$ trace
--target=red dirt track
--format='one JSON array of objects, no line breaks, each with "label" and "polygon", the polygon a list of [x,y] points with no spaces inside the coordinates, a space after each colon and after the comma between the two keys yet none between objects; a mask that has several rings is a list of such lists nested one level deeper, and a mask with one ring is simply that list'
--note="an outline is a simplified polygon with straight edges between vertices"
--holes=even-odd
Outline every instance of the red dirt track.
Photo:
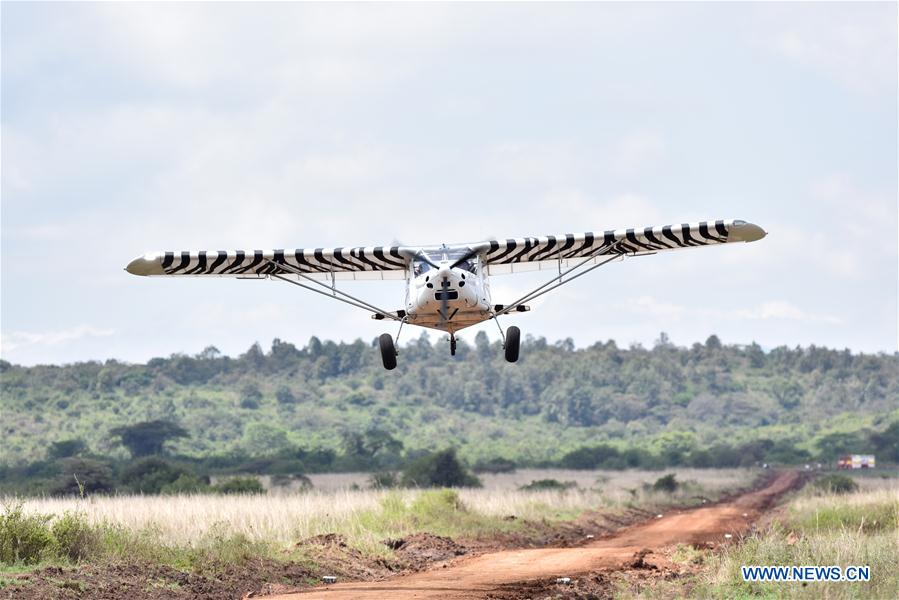
[{"label": "red dirt track", "polygon": [[644,555],[677,544],[720,544],[725,542],[725,534],[736,536],[748,530],[752,523],[780,496],[794,488],[801,482],[797,472],[784,472],[777,475],[763,488],[714,505],[668,513],[659,518],[621,530],[610,536],[581,547],[511,550],[461,558],[446,566],[375,582],[342,583],[267,598],[281,600],[304,600],[318,598],[329,600],[362,599],[442,598],[465,599],[484,598],[502,594],[510,585],[549,580],[558,577],[578,577],[594,571],[612,571],[631,566]]}]

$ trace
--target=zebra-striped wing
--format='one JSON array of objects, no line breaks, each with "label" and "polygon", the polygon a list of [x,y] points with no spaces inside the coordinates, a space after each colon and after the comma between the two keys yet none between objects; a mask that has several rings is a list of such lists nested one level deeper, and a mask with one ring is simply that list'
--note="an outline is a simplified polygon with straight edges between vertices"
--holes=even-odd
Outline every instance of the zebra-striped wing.
[{"label": "zebra-striped wing", "polygon": [[399,247],[379,247],[328,248],[284,250],[188,251],[151,253],[135,259],[125,268],[131,274],[149,276],[213,276],[257,279],[272,274],[290,274],[298,271],[319,279],[388,279],[404,279],[407,259]]},{"label": "zebra-striped wing", "polygon": [[751,242],[762,238],[767,234],[760,226],[740,220],[718,220],[695,223],[654,227],[608,230],[601,233],[585,233],[491,241],[482,255],[490,275],[558,267],[560,261],[563,267],[580,259],[612,255],[646,255],[671,250],[714,245],[735,242]]}]

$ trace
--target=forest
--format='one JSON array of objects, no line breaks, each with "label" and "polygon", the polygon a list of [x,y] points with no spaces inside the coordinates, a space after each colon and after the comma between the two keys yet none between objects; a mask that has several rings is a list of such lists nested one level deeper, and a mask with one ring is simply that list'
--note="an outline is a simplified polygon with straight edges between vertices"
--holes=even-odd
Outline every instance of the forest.
[{"label": "forest", "polygon": [[72,470],[92,471],[116,490],[143,476],[125,471],[149,460],[167,472],[164,484],[185,476],[191,485],[215,473],[269,474],[287,478],[314,472],[396,470],[429,454],[452,448],[466,465],[482,470],[535,466],[582,468],[661,468],[668,465],[737,466],[831,462],[842,453],[877,453],[880,462],[899,462],[899,354],[860,354],[818,347],[774,348],[723,344],[716,335],[687,348],[674,345],[663,332],[651,349],[635,345],[623,349],[612,340],[577,349],[569,338],[553,343],[539,337],[523,340],[519,364],[504,363],[500,346],[479,332],[472,345],[460,342],[457,357],[448,356],[445,340],[431,340],[426,333],[401,348],[400,367],[391,373],[382,369],[375,342],[338,343],[311,338],[302,348],[276,338],[266,352],[258,343],[237,357],[224,356],[213,346],[194,356],[178,354],[137,365],[114,361],[23,367],[0,361],[0,404],[3,441],[0,451],[0,490],[71,491],[74,483],[58,479]]}]

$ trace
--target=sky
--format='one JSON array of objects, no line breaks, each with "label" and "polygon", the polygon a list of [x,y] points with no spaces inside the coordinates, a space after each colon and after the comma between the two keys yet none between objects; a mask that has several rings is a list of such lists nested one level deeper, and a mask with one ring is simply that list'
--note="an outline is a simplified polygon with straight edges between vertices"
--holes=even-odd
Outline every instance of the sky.
[{"label": "sky", "polygon": [[[579,347],[608,339],[651,346],[663,331],[679,346],[717,335],[726,343],[847,348],[857,352],[897,351],[897,193],[897,3],[372,4],[38,4],[2,3],[2,204],[0,208],[0,357],[25,365],[111,359],[135,362],[214,347],[235,356],[257,341],[267,349],[274,337],[303,346],[311,338],[369,341],[394,327],[359,311],[280,282],[134,277],[122,270],[132,258],[153,250],[325,247],[390,244],[437,244],[734,218],[755,222],[770,233],[763,241],[629,259],[608,265],[533,303],[531,312],[504,320],[549,341],[571,337]],[[344,288],[390,310],[402,308],[403,282],[351,282]],[[541,282],[540,273],[493,277],[493,300],[505,302]],[[470,343],[480,329],[496,338],[496,324],[487,323],[459,334]],[[407,328],[403,338],[418,337],[421,329]]]}]

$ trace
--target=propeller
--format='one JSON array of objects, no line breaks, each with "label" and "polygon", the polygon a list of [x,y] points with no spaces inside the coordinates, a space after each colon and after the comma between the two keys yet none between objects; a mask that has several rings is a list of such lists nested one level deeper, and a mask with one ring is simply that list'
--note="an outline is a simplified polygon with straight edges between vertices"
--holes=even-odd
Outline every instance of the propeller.
[{"label": "propeller", "polygon": [[441,295],[440,324],[444,324],[447,320],[448,316],[448,307],[449,283],[448,277],[444,276],[441,282]]}]

